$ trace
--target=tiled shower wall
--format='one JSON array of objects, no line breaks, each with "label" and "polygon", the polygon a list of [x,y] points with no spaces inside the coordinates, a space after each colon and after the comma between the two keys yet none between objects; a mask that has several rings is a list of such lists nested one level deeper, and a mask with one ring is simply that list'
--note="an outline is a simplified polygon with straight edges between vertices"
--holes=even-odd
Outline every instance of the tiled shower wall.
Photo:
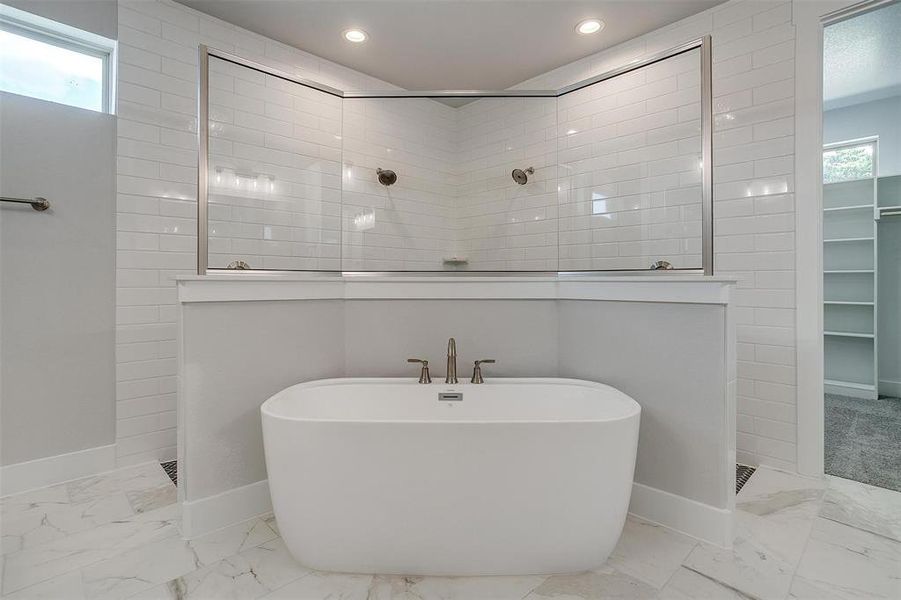
[{"label": "tiled shower wall", "polygon": [[[556,100],[552,98],[486,98],[466,104],[457,110],[457,171],[459,184],[456,189],[458,253],[468,259],[468,268],[472,270],[518,270],[557,271],[557,197]],[[526,185],[517,185],[511,178],[512,169],[534,168]]]},{"label": "tiled shower wall", "polygon": [[516,86],[525,89],[560,87],[670,48],[705,34],[713,35],[715,269],[718,275],[737,278],[739,285],[733,296],[736,305],[738,352],[738,461],[750,464],[762,463],[793,470],[796,465],[796,436],[797,426],[795,314],[794,81],[795,34],[791,1],[743,0],[729,2],[596,55],[575,62]]},{"label": "tiled shower wall", "polygon": [[[522,88],[558,88],[709,33],[713,34],[715,135],[714,150],[716,265],[718,274],[737,277],[739,377],[738,460],[795,467],[794,203],[793,103],[794,37],[790,2],[736,0],[521,84]],[[205,43],[341,89],[385,89],[391,86],[163,0],[120,0],[118,335],[117,357],[119,454],[121,463],[174,456],[175,424],[175,276],[191,274],[195,264],[196,88],[196,44]],[[418,157],[398,161],[414,178],[443,184],[452,176],[461,177],[460,216],[455,225],[462,241],[454,252],[471,252],[475,261],[492,256],[488,230],[536,253],[515,252],[501,258],[509,269],[519,260],[546,261],[552,245],[541,228],[552,222],[557,202],[545,197],[546,187],[533,198],[525,196],[479,196],[490,190],[492,178],[478,172],[496,158],[490,145],[515,136],[499,130],[493,139],[463,125],[457,142],[475,140],[471,174],[440,161],[453,146],[430,146],[424,162]],[[392,233],[372,246],[380,248],[372,257],[406,261],[395,237],[408,225],[436,225],[435,241],[412,249],[430,261],[444,253],[444,208],[455,196],[445,190],[429,191],[429,202],[411,198],[389,198],[381,188],[368,184],[354,190],[356,206],[343,216],[348,229],[356,216],[372,208],[378,221],[390,224]],[[353,160],[372,170],[382,150],[401,148],[413,153],[420,140],[388,141],[386,131],[372,131],[356,150],[361,154]],[[522,206],[537,225],[499,223],[499,201],[504,209]],[[413,214],[408,221],[391,214],[389,200]],[[520,143],[531,141],[513,113],[507,123],[522,135]],[[523,154],[501,164],[508,179],[508,167],[533,157]],[[421,114],[445,124],[441,106]],[[466,105],[458,114],[477,113],[477,106]]]},{"label": "tiled shower wall", "polygon": [[[194,274],[196,267],[196,188],[197,166],[196,129],[197,45],[202,43],[249,58],[283,71],[342,89],[393,89],[388,84],[241,29],[166,0],[119,0],[117,263],[117,437],[118,459],[121,464],[176,457],[176,277]],[[262,104],[252,102],[233,107],[216,105],[223,126],[255,125],[264,130],[280,106],[275,94]],[[268,147],[263,134],[233,129],[235,140],[220,136],[220,141],[239,142],[241,134],[255,136],[257,144],[245,144],[246,158],[259,161],[261,152],[269,152],[268,164],[278,163],[272,157],[278,133],[272,127]],[[300,173],[290,169],[276,173],[276,188]],[[267,218],[281,219],[284,215],[263,214],[252,224],[261,228]],[[251,96],[254,90],[237,84]],[[237,209],[261,211],[259,206]],[[303,110],[290,118],[303,118]],[[309,213],[291,216],[304,219]]]},{"label": "tiled shower wall", "polygon": [[[347,271],[368,270],[434,270],[440,268],[443,258],[455,253],[455,109],[431,99],[345,99],[343,105],[344,122],[343,225],[343,269]],[[388,188],[377,181],[377,168],[395,170],[399,183]]]},{"label": "tiled shower wall", "polygon": [[560,271],[644,269],[664,258],[676,268],[697,268],[701,267],[701,171],[700,50],[691,51],[562,96],[558,101],[559,193],[560,213]]},{"label": "tiled shower wall", "polygon": [[209,267],[225,268],[236,259],[244,260],[254,268],[282,270],[340,270],[341,152],[341,98],[211,57],[209,100],[210,121],[209,166]]}]

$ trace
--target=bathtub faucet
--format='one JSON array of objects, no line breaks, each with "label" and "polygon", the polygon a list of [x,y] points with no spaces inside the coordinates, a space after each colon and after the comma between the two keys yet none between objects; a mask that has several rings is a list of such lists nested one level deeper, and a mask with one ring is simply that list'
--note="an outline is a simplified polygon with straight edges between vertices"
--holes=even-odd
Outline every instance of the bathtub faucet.
[{"label": "bathtub faucet", "polygon": [[447,353],[447,366],[445,384],[457,384],[458,382],[456,367],[456,354],[455,339],[451,337],[448,342]]},{"label": "bathtub faucet", "polygon": [[425,359],[410,358],[406,360],[409,363],[421,363],[421,370],[419,380],[419,384],[431,384],[431,379],[429,369],[429,361]]},{"label": "bathtub faucet", "polygon": [[473,374],[471,379],[471,383],[476,384],[483,384],[484,381],[481,370],[481,364],[492,364],[496,362],[495,359],[481,359],[474,362]]}]

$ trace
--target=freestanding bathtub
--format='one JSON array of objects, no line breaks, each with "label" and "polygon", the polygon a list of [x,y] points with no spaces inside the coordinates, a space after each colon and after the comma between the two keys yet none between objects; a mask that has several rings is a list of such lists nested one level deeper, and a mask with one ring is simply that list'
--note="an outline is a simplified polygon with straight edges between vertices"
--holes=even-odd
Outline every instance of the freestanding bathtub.
[{"label": "freestanding bathtub", "polygon": [[640,407],[633,399],[607,385],[570,379],[494,379],[480,385],[418,384],[415,379],[325,379],[296,385],[271,396],[261,407],[266,462],[274,511],[286,545],[298,562],[315,569],[347,572],[422,575],[504,575],[574,572],[595,568],[604,563],[620,536],[628,509],[638,441]]}]

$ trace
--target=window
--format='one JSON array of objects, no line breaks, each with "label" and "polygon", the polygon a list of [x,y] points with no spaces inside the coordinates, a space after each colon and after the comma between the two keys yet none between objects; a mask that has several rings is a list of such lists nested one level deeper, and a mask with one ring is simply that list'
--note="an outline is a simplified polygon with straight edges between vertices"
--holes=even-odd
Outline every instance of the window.
[{"label": "window", "polygon": [[[96,36],[83,32],[85,40],[26,24],[4,19],[0,21],[0,90],[95,111],[110,112],[110,58],[112,42],[107,45],[85,41]],[[69,31],[73,28],[59,26]]]},{"label": "window", "polygon": [[829,183],[867,178],[875,176],[875,142],[870,142],[838,146],[825,149],[823,153],[823,183]]}]

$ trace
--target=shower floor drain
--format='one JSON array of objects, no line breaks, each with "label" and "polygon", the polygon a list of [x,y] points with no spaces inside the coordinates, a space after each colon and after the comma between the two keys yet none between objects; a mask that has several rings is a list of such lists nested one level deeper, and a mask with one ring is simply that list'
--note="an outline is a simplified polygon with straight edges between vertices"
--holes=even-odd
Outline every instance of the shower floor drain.
[{"label": "shower floor drain", "polygon": [[166,462],[160,463],[162,467],[173,483],[177,486],[177,461],[170,461]]},{"label": "shower floor drain", "polygon": [[747,482],[756,470],[754,467],[737,464],[736,467],[736,495]]}]

